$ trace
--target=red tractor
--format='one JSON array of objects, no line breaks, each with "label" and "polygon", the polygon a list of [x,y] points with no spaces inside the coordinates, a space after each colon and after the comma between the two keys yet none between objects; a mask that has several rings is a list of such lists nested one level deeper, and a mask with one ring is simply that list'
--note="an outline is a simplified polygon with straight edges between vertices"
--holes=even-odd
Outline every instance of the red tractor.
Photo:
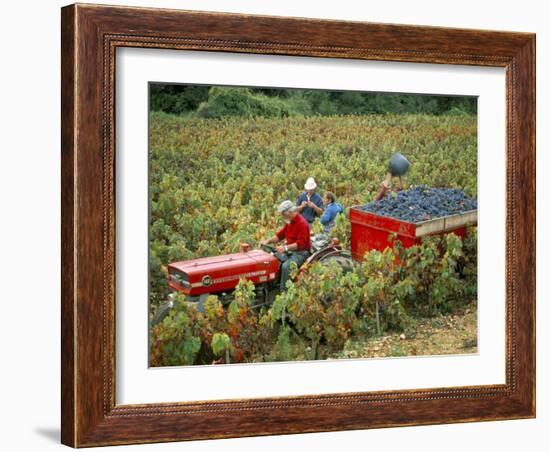
[{"label": "red tractor", "polygon": [[[255,307],[271,304],[279,290],[280,274],[280,267],[286,256],[276,252],[274,247],[267,245],[261,245],[261,249],[249,250],[248,244],[243,244],[241,252],[236,253],[177,262],[168,265],[168,285],[173,291],[184,294],[186,303],[194,305],[201,313],[204,309],[204,302],[209,295],[217,295],[223,305],[231,302],[233,293],[240,279],[247,279],[255,285],[256,299]],[[345,270],[352,269],[353,261],[349,252],[342,250],[337,239],[331,239],[325,234],[318,234],[312,237],[311,255],[299,270],[296,280],[308,266],[314,262],[328,263],[333,260]],[[172,292],[167,303],[159,308],[151,323],[156,324],[162,320],[173,306],[174,292]]]}]

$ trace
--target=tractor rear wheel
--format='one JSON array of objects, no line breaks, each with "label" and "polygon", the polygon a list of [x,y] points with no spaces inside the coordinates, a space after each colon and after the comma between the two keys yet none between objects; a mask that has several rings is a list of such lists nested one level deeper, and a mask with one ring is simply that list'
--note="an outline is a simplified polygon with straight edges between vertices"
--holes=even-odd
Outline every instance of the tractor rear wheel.
[{"label": "tractor rear wheel", "polygon": [[330,264],[332,261],[342,268],[343,272],[346,273],[352,270],[355,266],[355,262],[352,258],[350,254],[346,252],[341,252],[333,254],[332,253],[325,256],[318,261],[323,264]]}]

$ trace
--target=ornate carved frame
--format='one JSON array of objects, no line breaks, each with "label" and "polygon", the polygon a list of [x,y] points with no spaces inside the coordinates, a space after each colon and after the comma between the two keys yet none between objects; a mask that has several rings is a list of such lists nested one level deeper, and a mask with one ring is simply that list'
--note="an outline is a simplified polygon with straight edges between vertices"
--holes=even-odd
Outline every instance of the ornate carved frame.
[{"label": "ornate carved frame", "polygon": [[[62,435],[62,443],[75,447],[338,430],[535,417],[535,34],[353,22],[76,4],[62,8]],[[115,113],[115,50],[119,47],[140,47],[412,62],[504,67],[506,71],[507,138],[506,150],[506,244],[506,383],[502,385],[317,395],[311,396],[134,405],[115,405]]]}]

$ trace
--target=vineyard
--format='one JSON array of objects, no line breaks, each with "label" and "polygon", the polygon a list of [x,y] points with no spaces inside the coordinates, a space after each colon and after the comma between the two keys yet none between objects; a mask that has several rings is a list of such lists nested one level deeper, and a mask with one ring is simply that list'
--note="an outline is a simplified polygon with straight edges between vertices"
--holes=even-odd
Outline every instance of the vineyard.
[{"label": "vineyard", "polygon": [[[150,116],[150,277],[150,315],[154,314],[168,296],[167,263],[239,251],[240,244],[246,241],[253,249],[281,225],[276,206],[285,199],[295,200],[309,175],[315,177],[321,193],[331,190],[345,209],[332,233],[348,249],[350,227],[347,215],[349,207],[372,201],[385,174],[389,155],[398,149],[412,162],[405,185],[458,188],[475,198],[477,193],[477,131],[475,115],[358,115],[263,118],[224,117],[219,119],[175,116],[154,111]],[[464,241],[452,234],[442,238],[429,238],[420,245],[405,249],[396,241],[393,249],[369,253],[354,270],[345,274],[335,266],[314,265],[287,291],[277,296],[272,306],[260,309],[251,308],[254,292],[251,282],[240,281],[230,306],[224,308],[216,296],[209,296],[203,314],[176,299],[176,306],[164,320],[150,330],[150,358],[152,366],[315,359],[355,356],[354,345],[394,332],[412,337],[419,322],[467,309],[474,313],[477,294],[477,233],[472,227]],[[321,231],[318,222],[313,230]]]}]

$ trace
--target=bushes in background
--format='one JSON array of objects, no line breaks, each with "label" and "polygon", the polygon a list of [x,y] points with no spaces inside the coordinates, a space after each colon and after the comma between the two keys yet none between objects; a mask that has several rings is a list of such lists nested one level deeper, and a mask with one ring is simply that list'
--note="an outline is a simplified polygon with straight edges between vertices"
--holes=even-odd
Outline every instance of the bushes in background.
[{"label": "bushes in background", "polygon": [[237,87],[190,85],[173,85],[153,83],[150,86],[150,110],[180,115],[195,115],[200,117],[219,118],[227,116],[260,117],[315,116],[359,114],[428,114],[433,115],[450,114],[454,115],[467,114],[473,115],[477,113],[477,101],[476,97],[456,96],[443,96],[391,93],[377,93],[350,91],[336,91],[300,89]]}]

